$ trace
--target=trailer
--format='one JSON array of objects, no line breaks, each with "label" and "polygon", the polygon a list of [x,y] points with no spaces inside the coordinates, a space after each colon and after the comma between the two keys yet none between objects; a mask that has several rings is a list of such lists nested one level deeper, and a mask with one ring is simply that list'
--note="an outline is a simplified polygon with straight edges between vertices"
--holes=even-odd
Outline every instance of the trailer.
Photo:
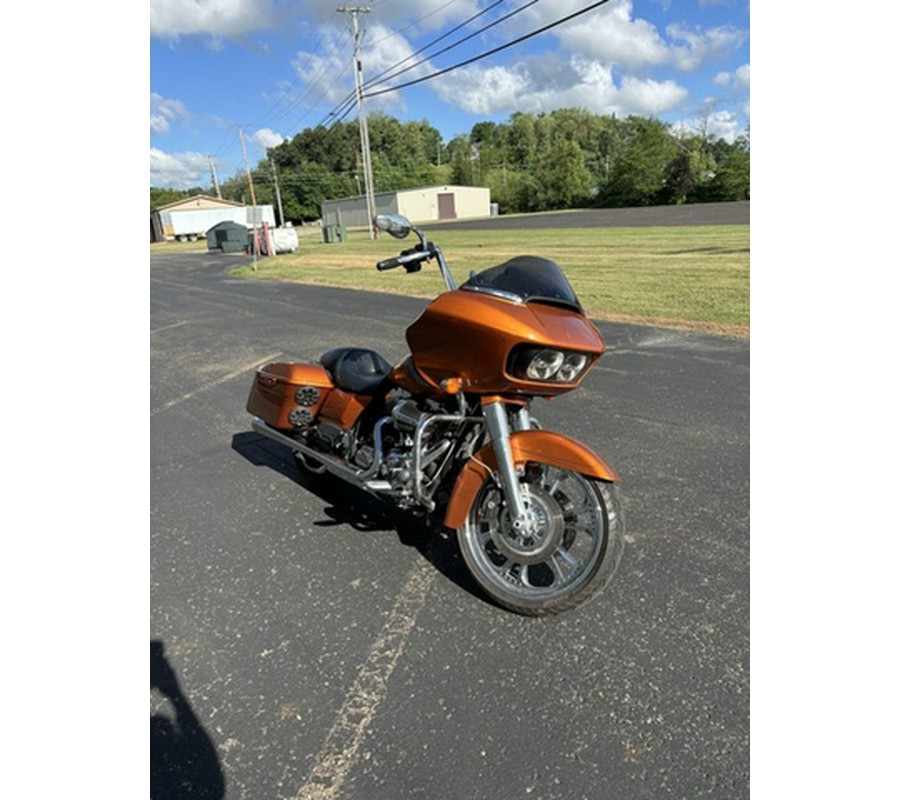
[{"label": "trailer", "polygon": [[[229,221],[252,228],[253,207],[235,206],[222,208],[204,208],[159,210],[160,222],[166,239],[182,241],[195,241],[199,238],[204,238],[207,231],[222,222]],[[275,224],[274,210],[272,205],[256,206],[257,217],[260,223],[265,223],[274,228]]]}]

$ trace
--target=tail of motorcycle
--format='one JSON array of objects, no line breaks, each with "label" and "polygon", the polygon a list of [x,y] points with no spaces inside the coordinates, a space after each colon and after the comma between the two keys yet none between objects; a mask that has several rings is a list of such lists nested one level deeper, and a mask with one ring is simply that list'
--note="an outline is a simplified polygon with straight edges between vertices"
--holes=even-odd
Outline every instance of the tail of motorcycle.
[{"label": "tail of motorcycle", "polygon": [[300,468],[307,473],[321,474],[329,472],[347,480],[360,483],[361,470],[348,462],[352,447],[352,428],[371,398],[343,390],[335,386],[328,372],[319,364],[278,362],[266,365],[256,372],[246,406],[248,412],[254,416],[252,427],[255,431],[291,449]]},{"label": "tail of motorcycle", "polygon": [[330,377],[322,366],[314,364],[276,362],[264,366],[256,372],[246,407],[248,412],[262,420],[268,426],[285,433],[296,433],[306,430],[316,419],[334,387]]}]

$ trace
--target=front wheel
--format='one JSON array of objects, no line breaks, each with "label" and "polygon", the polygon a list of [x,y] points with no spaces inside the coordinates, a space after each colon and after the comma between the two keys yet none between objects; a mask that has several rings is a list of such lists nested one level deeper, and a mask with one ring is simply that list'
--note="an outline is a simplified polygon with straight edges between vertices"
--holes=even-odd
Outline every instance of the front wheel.
[{"label": "front wheel", "polygon": [[556,614],[581,604],[601,590],[612,577],[622,556],[624,544],[624,518],[616,485],[588,478],[578,473],[543,464],[528,464],[522,483],[523,498],[531,523],[527,531],[515,531],[501,490],[492,479],[487,479],[479,492],[464,524],[458,531],[461,552],[475,580],[500,605],[517,613],[533,616]]}]

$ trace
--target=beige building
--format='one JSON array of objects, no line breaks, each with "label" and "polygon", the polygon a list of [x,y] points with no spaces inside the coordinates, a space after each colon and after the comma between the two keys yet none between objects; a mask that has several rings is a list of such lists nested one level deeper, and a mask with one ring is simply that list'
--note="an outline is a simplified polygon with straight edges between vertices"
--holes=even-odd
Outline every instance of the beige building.
[{"label": "beige building", "polygon": [[[492,213],[489,188],[481,187],[444,185],[379,193],[374,196],[376,214],[401,214],[416,223],[432,221],[487,217]],[[322,202],[322,226],[364,227],[368,225],[366,200],[364,196]]]}]

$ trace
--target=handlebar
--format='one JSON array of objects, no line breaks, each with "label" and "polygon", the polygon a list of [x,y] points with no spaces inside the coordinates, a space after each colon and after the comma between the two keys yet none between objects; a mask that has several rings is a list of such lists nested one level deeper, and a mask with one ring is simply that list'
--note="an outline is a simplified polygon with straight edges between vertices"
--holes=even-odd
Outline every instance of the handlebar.
[{"label": "handlebar", "polygon": [[400,215],[377,215],[374,221],[379,229],[385,231],[395,238],[403,239],[410,233],[414,233],[420,242],[414,247],[404,251],[397,257],[378,262],[375,267],[380,272],[401,266],[405,266],[408,272],[419,271],[421,262],[436,259],[445,284],[449,291],[454,291],[457,287],[439,247],[433,243],[428,241],[420,230],[410,223],[407,218]]},{"label": "handlebar", "polygon": [[378,262],[375,267],[379,271],[383,271],[395,268],[418,261],[428,259],[431,255],[429,252],[416,249],[403,252],[400,256]]}]

